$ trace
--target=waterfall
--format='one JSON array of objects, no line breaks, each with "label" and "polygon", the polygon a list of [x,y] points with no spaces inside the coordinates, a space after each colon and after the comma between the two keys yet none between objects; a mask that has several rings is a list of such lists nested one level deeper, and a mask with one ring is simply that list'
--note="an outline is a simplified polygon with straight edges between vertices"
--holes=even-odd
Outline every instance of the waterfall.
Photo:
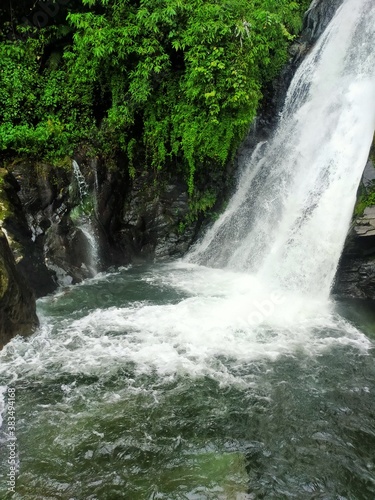
[{"label": "waterfall", "polygon": [[[93,217],[94,213],[94,205],[89,191],[89,187],[81,171],[78,163],[74,159],[72,165],[75,179],[78,187],[80,202],[79,206],[74,209],[72,213],[72,218],[76,220],[76,226],[83,234],[87,242],[87,250],[86,261],[85,263],[91,275],[94,276],[98,273],[99,253],[99,248],[98,239]],[[95,189],[97,186],[97,179],[95,176]]]},{"label": "waterfall", "polygon": [[356,194],[372,142],[375,124],[375,6],[372,0],[346,0],[312,50],[298,69],[290,86],[278,125],[271,140],[258,146],[244,167],[237,189],[226,210],[186,258],[188,262],[252,273],[273,287],[311,295],[328,296],[346,237],[356,199]]},{"label": "waterfall", "polygon": [[73,160],[72,165],[74,176],[76,180],[79,191],[80,197],[81,202],[83,202],[85,197],[88,195],[89,189],[85,179],[76,160]]}]

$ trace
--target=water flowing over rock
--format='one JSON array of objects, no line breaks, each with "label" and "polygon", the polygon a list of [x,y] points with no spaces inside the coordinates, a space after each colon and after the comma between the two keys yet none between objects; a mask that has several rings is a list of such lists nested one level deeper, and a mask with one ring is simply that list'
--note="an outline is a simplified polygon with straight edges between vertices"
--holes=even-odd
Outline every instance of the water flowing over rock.
[{"label": "water flowing over rock", "polygon": [[86,240],[85,244],[80,244],[83,250],[82,267],[86,269],[89,274],[93,277],[98,273],[100,262],[100,256],[99,241],[97,227],[97,194],[98,186],[96,168],[94,172],[94,182],[91,191],[84,177],[77,162],[73,159],[73,167],[74,179],[79,193],[78,204],[71,213],[71,217],[76,227],[82,234]]},{"label": "water flowing over rock", "polygon": [[304,39],[308,38],[311,42],[315,42],[325,30],[338,8],[343,2],[345,0],[330,0],[329,2],[324,0],[313,0],[308,10],[305,15],[305,22]]},{"label": "water flowing over rock", "polygon": [[70,189],[73,173],[68,167],[56,168],[46,164],[20,162],[8,167],[11,172],[4,171],[5,182],[3,192],[9,206],[9,212],[5,214],[3,224],[9,234],[12,250],[17,259],[17,267],[25,276],[38,297],[43,296],[54,291],[58,285],[76,283],[95,274],[96,270],[89,269],[92,251],[90,244],[82,229],[76,226],[71,216],[75,207],[81,203],[80,195]]},{"label": "water flowing over rock", "polygon": [[9,167],[10,172],[4,170],[6,193],[4,193],[11,206],[3,224],[14,243],[11,248],[17,257],[17,266],[27,277],[38,298],[55,290],[57,286],[78,283],[113,265],[125,265],[134,260],[166,259],[182,255],[188,249],[200,221],[191,222],[181,231],[179,225],[189,212],[189,205],[186,184],[179,179],[161,179],[156,183],[153,173],[144,172],[130,180],[126,167],[119,157],[117,168],[108,168],[103,160],[87,158],[83,153],[69,166],[58,168],[45,164],[18,163]]}]

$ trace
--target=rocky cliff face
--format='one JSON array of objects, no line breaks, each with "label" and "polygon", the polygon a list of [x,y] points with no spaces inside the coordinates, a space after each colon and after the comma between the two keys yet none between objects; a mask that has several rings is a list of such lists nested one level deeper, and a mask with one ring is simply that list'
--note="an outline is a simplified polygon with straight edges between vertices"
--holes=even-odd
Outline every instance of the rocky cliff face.
[{"label": "rocky cliff face", "polygon": [[305,16],[304,27],[304,31],[301,38],[301,42],[314,43],[323,32],[339,7],[343,2],[343,0],[313,0]]},{"label": "rocky cliff face", "polygon": [[35,308],[35,298],[29,286],[23,276],[17,271],[15,261],[13,255],[3,231],[0,228],[0,349],[16,335],[26,336],[32,333],[38,325],[38,321]]},{"label": "rocky cliff face", "polygon": [[152,172],[140,171],[132,180],[127,173],[127,169],[119,158],[117,167],[107,168],[106,163],[96,158],[90,159],[81,153],[77,158],[74,168],[69,164],[59,169],[44,164],[18,163],[2,170],[3,185],[2,196],[7,209],[0,216],[1,225],[6,229],[19,271],[26,275],[37,296],[42,296],[51,292],[59,285],[76,283],[114,265],[124,265],[136,260],[166,259],[182,255],[190,245],[201,220],[188,220],[189,204],[186,183],[180,177],[163,177]]},{"label": "rocky cliff face", "polygon": [[365,209],[363,216],[356,218],[353,226],[349,234],[347,242],[340,264],[337,275],[334,289],[334,293],[340,297],[370,299],[375,299],[375,206]]},{"label": "rocky cliff face", "polygon": [[164,259],[181,256],[188,248],[194,235],[196,224],[192,223],[181,230],[179,226],[185,219],[189,212],[189,202],[185,184],[178,178],[171,179],[161,186],[154,186],[150,175],[146,174],[136,179],[126,200],[122,217],[119,238],[121,244],[133,258],[142,257]]},{"label": "rocky cliff face", "polygon": [[0,202],[2,209],[0,213],[0,226],[6,230],[9,242],[15,258],[18,271],[24,275],[33,289],[38,291],[38,296],[47,294],[55,289],[55,281],[45,264],[43,242],[40,237],[40,232],[33,232],[30,222],[33,213],[46,203],[46,198],[53,199],[54,193],[48,191],[42,175],[37,175],[31,170],[30,165],[25,164],[23,176],[29,179],[27,187],[35,183],[39,188],[28,192],[28,196],[20,196],[20,187],[22,179],[18,168],[14,167],[14,174],[7,170],[0,168]]},{"label": "rocky cliff face", "polygon": [[[336,296],[348,298],[365,299],[375,300],[375,206],[370,203],[368,207],[364,208],[362,200],[371,200],[369,195],[374,192],[375,182],[375,168],[371,158],[366,167],[359,191],[359,203],[357,209],[361,211],[364,209],[363,214],[354,216],[352,225],[349,231],[347,239],[337,273],[333,291]],[[372,151],[375,151],[375,144],[373,144]]]}]

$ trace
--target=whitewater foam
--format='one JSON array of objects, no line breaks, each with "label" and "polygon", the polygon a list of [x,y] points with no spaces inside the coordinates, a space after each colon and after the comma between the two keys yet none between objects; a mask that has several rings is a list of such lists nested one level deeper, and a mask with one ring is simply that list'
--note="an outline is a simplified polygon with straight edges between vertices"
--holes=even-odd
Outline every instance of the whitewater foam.
[{"label": "whitewater foam", "polygon": [[185,375],[192,377],[209,376],[223,383],[249,383],[241,368],[249,363],[274,360],[283,355],[315,356],[331,346],[346,345],[365,351],[371,347],[370,341],[348,322],[338,316],[330,302],[315,300],[307,302],[304,297],[275,290],[270,292],[261,282],[246,274],[177,263],[157,268],[139,277],[146,283],[159,283],[160,287],[183,290],[187,297],[178,302],[155,305],[147,302],[137,302],[125,307],[114,307],[95,309],[77,319],[69,317],[64,319],[41,316],[42,326],[38,334],[28,341],[14,340],[0,355],[0,372],[2,376],[49,378],[54,378],[58,374],[111,376],[123,366],[134,366],[134,374],[155,374],[163,378]]}]

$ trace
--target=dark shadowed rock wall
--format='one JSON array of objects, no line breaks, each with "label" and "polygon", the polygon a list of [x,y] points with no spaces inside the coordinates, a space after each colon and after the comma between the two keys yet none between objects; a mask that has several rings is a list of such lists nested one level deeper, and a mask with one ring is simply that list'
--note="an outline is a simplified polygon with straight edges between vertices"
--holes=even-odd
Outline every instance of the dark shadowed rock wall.
[{"label": "dark shadowed rock wall", "polygon": [[[368,199],[367,195],[375,191],[375,168],[372,160],[370,159],[366,167],[359,191],[359,203],[356,210],[364,213],[354,216],[339,265],[333,289],[333,293],[337,296],[347,298],[368,299],[375,300],[375,206],[368,206],[363,209],[363,197]],[[375,146],[373,143],[372,154],[375,150]]]},{"label": "dark shadowed rock wall", "polygon": [[0,228],[0,349],[16,335],[26,336],[32,333],[38,325],[38,320],[36,314],[34,295],[22,274],[17,271],[15,261],[7,240],[2,230]]}]

